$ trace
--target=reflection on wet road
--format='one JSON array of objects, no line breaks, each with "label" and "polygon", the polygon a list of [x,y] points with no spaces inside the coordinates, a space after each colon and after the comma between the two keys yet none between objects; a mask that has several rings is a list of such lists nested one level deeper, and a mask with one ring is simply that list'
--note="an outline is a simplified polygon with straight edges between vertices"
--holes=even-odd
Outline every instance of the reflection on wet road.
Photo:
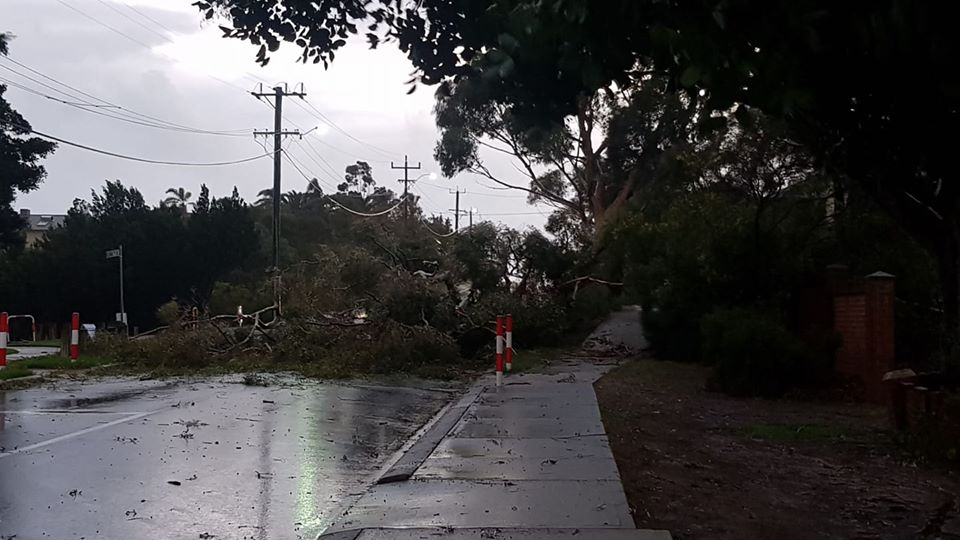
[{"label": "reflection on wet road", "polygon": [[452,396],[444,391],[394,387],[333,385],[304,382],[268,387],[253,387],[211,380],[202,382],[113,380],[0,393],[0,539],[15,536],[16,540],[88,538],[315,538],[330,522],[349,497],[362,491],[383,462]]}]

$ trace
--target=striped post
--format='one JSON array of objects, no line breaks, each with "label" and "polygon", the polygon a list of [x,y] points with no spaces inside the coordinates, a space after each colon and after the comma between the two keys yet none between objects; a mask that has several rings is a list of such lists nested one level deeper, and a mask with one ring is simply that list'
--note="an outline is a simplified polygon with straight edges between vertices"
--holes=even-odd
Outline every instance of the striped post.
[{"label": "striped post", "polygon": [[36,342],[37,338],[36,325],[35,319],[31,317],[31,322],[32,342]]},{"label": "striped post", "polygon": [[9,332],[8,325],[8,313],[2,312],[0,315],[0,368],[4,368],[7,363],[7,354],[8,332]]},{"label": "striped post", "polygon": [[496,386],[501,387],[503,383],[503,372],[504,364],[503,360],[504,344],[504,325],[503,316],[497,316],[496,323]]},{"label": "striped post", "polygon": [[79,340],[80,318],[79,313],[73,312],[71,320],[71,330],[70,353],[71,362],[75,362],[78,358],[79,354]]},{"label": "striped post", "polygon": [[506,356],[505,358],[506,362],[506,371],[511,371],[512,367],[513,351],[512,343],[513,323],[512,315],[508,314],[506,317],[506,329],[505,334]]}]

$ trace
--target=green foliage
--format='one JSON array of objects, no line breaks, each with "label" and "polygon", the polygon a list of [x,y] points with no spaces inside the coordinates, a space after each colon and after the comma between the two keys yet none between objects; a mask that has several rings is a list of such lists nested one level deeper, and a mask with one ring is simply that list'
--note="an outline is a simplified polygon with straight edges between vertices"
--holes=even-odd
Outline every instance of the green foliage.
[{"label": "green foliage", "polygon": [[[62,321],[72,311],[80,311],[87,322],[112,321],[119,307],[118,287],[119,271],[116,259],[106,260],[103,252],[124,246],[124,278],[126,303],[130,325],[147,328],[156,324],[157,308],[175,297],[184,305],[203,307],[210,297],[214,282],[248,266],[259,247],[250,210],[238,197],[212,199],[197,208],[196,212],[186,215],[178,208],[147,206],[139,191],[117,182],[107,182],[100,192],[93,192],[90,201],[77,200],[68,215],[64,226],[49,232],[36,249],[0,256],[5,271],[0,274],[0,294],[7,310],[34,314],[41,321]],[[62,279],[67,268],[71,279]]]},{"label": "green foliage", "polygon": [[406,325],[428,325],[443,331],[453,330],[456,326],[454,306],[451,295],[445,284],[407,275],[394,276],[381,287],[382,296],[374,309],[374,313]]},{"label": "green foliage", "polygon": [[[0,172],[0,241],[0,254],[12,249],[22,248],[24,241],[22,231],[26,223],[12,207],[18,193],[25,193],[35,190],[46,176],[46,171],[39,161],[54,151],[56,144],[38,137],[30,137],[31,125],[3,98],[8,86],[0,83]],[[0,55],[7,55],[9,34],[0,33]]]},{"label": "green foliage", "polygon": [[618,308],[618,300],[614,295],[611,289],[606,285],[595,283],[588,283],[580,287],[575,298],[568,309],[574,325],[584,324],[591,325],[598,323],[608,314]]},{"label": "green foliage", "polygon": [[779,397],[791,388],[810,385],[823,381],[832,366],[832,351],[815,351],[792,334],[778,321],[778,317],[766,312],[742,309],[717,310],[702,320],[703,358],[715,366],[714,380],[722,391],[735,395],[752,395],[766,397]]},{"label": "green foliage", "polygon": [[171,325],[181,318],[181,309],[179,305],[176,301],[171,300],[171,301],[165,303],[158,307],[156,313],[156,317],[159,322],[164,325]]},{"label": "green foliage", "polygon": [[113,362],[148,370],[197,370],[208,368],[216,363],[217,359],[211,352],[211,348],[220,344],[220,334],[210,326],[201,326],[196,330],[184,327],[174,326],[169,330],[160,334],[136,339],[129,339],[125,336],[98,332],[97,338],[84,347],[89,354]]},{"label": "green foliage", "polygon": [[370,291],[375,289],[386,272],[386,267],[368,252],[364,250],[357,249],[349,252],[344,256],[340,270],[339,277],[342,282],[353,290],[358,291]]},{"label": "green foliage", "polygon": [[34,373],[29,369],[15,364],[1,370],[0,371],[0,381],[22,378],[31,376]]},{"label": "green foliage", "polygon": [[[693,121],[698,102],[668,87],[665,80],[654,77],[621,88],[616,92],[598,92],[578,101],[576,116],[560,123],[532,128],[517,119],[508,104],[491,100],[491,87],[499,86],[499,80],[482,78],[465,79],[437,94],[436,117],[442,135],[435,149],[435,157],[448,178],[465,171],[483,176],[496,183],[526,191],[529,203],[549,203],[558,209],[547,230],[580,247],[589,246],[616,215],[636,189],[652,180],[673,145],[685,143],[693,134]],[[514,157],[516,168],[526,174],[526,186],[499,178],[484,164],[480,152],[490,146]]]},{"label": "green foliage", "polygon": [[[671,86],[704,97],[703,128],[708,131],[720,126],[731,112],[747,128],[752,120],[744,104],[784,123],[791,142],[805,146],[821,170],[833,171],[846,187],[855,185],[876,199],[910,235],[936,256],[945,317],[955,340],[960,311],[960,241],[956,234],[960,211],[960,183],[956,182],[953,146],[946,134],[958,132],[960,95],[951,65],[960,52],[960,41],[953,25],[960,15],[957,2],[910,2],[899,0],[864,2],[807,1],[675,2],[644,0],[611,3],[582,0],[547,2],[529,0],[452,2],[426,1],[416,10],[388,0],[307,3],[291,0],[258,0],[206,0],[195,4],[207,18],[228,13],[223,35],[260,45],[258,60],[264,64],[282,40],[297,44],[305,59],[327,64],[350,35],[365,32],[372,47],[390,37],[414,64],[417,74],[413,81],[439,85],[440,100],[449,100],[468,87],[477,123],[494,116],[487,113],[497,107],[508,115],[512,131],[563,127],[564,120],[580,110],[584,96],[617,92],[661,75],[667,77]],[[442,135],[440,161],[461,169],[474,153],[468,130],[455,125]],[[558,233],[575,221],[569,213],[551,224]],[[890,66],[898,66],[897,76],[891,81]]]},{"label": "green foliage", "polygon": [[218,281],[215,284],[208,303],[209,311],[214,314],[229,314],[236,313],[238,306],[242,306],[248,312],[271,304],[270,292],[263,287]]},{"label": "green foliage", "polygon": [[17,366],[29,369],[58,370],[70,370],[87,369],[113,363],[113,359],[82,353],[76,361],[73,361],[69,358],[58,355],[54,355],[30,358],[18,361]]},{"label": "green foliage", "polygon": [[344,377],[362,374],[383,374],[399,372],[413,373],[426,366],[448,366],[452,371],[463,366],[455,342],[450,336],[429,327],[404,325],[390,320],[368,326],[340,327],[335,326],[306,328],[290,328],[276,348],[274,357],[280,366],[295,365],[305,373],[323,377]]}]

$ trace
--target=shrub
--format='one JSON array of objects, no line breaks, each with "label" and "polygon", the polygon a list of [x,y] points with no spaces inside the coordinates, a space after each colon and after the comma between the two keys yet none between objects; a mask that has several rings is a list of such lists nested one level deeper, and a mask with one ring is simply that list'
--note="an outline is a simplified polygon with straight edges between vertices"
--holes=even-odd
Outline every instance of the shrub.
[{"label": "shrub", "polygon": [[159,322],[164,325],[171,325],[180,319],[181,313],[180,307],[174,299],[165,303],[156,309],[156,316]]},{"label": "shrub", "polygon": [[216,282],[208,304],[211,314],[236,314],[238,306],[243,306],[245,311],[249,312],[273,304],[269,289],[224,282]]},{"label": "shrub", "polygon": [[701,338],[700,325],[701,317],[699,313],[672,306],[655,309],[644,309],[642,313],[644,336],[660,358],[682,361],[694,362],[700,358],[700,346]]},{"label": "shrub", "polygon": [[607,285],[596,283],[587,283],[580,287],[576,298],[570,306],[570,315],[574,324],[593,324],[607,315],[618,307],[616,298]]},{"label": "shrub", "polygon": [[702,321],[703,357],[714,365],[713,381],[722,391],[735,395],[753,395],[767,397],[779,397],[793,387],[809,385],[823,380],[831,366],[830,355],[825,349],[830,347],[811,347],[793,335],[779,322],[777,317],[759,311],[744,309],[716,310]]},{"label": "shrub", "polygon": [[293,364],[307,374],[325,377],[341,377],[359,374],[382,374],[398,372],[415,372],[426,366],[434,365],[455,368],[462,365],[456,344],[451,337],[430,327],[422,326],[408,326],[390,320],[353,327],[326,326],[320,327],[289,327],[274,349],[274,358],[282,364]]},{"label": "shrub", "polygon": [[342,258],[341,267],[339,271],[339,278],[346,285],[357,291],[369,291],[375,289],[386,269],[384,265],[367,251],[357,248],[345,254]]},{"label": "shrub", "polygon": [[392,276],[385,282],[378,292],[382,295],[379,301],[377,312],[382,318],[388,318],[406,325],[415,326],[426,323],[438,329],[446,331],[452,330],[457,326],[454,314],[454,306],[451,295],[444,283],[406,274]]},{"label": "shrub", "polygon": [[[569,310],[554,297],[543,294],[531,294],[521,298],[505,292],[499,292],[483,296],[478,303],[471,306],[467,309],[468,316],[478,325],[493,331],[492,321],[499,315],[512,314],[514,321],[514,343],[517,348],[530,348],[545,345],[557,345],[574,325],[569,318]],[[476,343],[461,343],[468,346],[464,348],[464,355],[472,355],[479,349],[493,344],[493,334],[488,332],[468,333],[466,337],[479,337],[480,341]]]},{"label": "shrub", "polygon": [[222,346],[218,332],[208,326],[202,326],[195,330],[175,326],[154,335],[136,339],[130,339],[122,335],[106,333],[98,333],[96,340],[92,341],[86,349],[92,354],[126,364],[148,369],[189,369],[210,367],[215,361],[215,357],[210,351],[210,346],[217,345]]}]

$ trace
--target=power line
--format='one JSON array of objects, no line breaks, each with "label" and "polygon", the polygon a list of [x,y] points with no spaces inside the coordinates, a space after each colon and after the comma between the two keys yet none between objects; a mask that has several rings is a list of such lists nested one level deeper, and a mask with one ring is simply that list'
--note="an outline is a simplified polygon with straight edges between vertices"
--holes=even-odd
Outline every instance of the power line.
[{"label": "power line", "polygon": [[303,140],[312,152],[307,152],[306,148],[301,144],[299,139],[294,141],[300,148],[304,150],[305,154],[313,160],[319,167],[327,172],[331,173],[332,179],[337,177],[336,171],[333,167],[320,153],[307,138]]},{"label": "power line", "polygon": [[361,154],[345,150],[323,140],[318,138],[316,142],[337,152],[355,159],[371,163],[384,164],[391,163],[387,160],[373,160]]},{"label": "power line", "polygon": [[104,105],[99,105],[50,85],[5,65],[0,65],[0,67],[42,86],[86,105],[97,107],[106,106],[139,118],[145,119],[181,130],[203,134],[231,136],[245,136],[249,134],[249,130],[208,130],[180,124],[137,112],[84,91],[43,73],[29,66],[8,57],[0,56],[0,58],[16,65],[67,89],[87,98],[97,101]]},{"label": "power line", "polygon": [[173,34],[178,33],[163,24],[149,16],[132,5],[128,4],[124,2],[121,2],[124,6],[138,14],[142,17],[154,24]]},{"label": "power line", "polygon": [[[393,206],[385,210],[375,213],[365,213],[356,211],[345,206],[329,195],[324,195],[325,198],[347,212],[362,217],[379,217],[388,214],[403,205],[404,201],[403,199]],[[282,154],[309,183],[312,179],[307,175],[287,152],[283,150]],[[301,161],[299,165],[303,165]]]},{"label": "power line", "polygon": [[120,115],[113,114],[99,110],[89,108],[91,107],[99,107],[96,105],[70,102],[38,91],[29,87],[0,76],[0,80],[16,88],[61,104],[75,108],[84,112],[136,125],[180,133],[216,135],[225,136],[245,136],[245,135],[221,133],[215,133],[178,128],[167,125],[150,122],[146,122],[138,119]]},{"label": "power line", "polygon": [[[420,195],[430,201],[437,213],[444,213],[442,206],[425,192],[421,192]],[[413,186],[416,187],[416,184]]]},{"label": "power line", "polygon": [[421,225],[429,232],[435,236],[439,238],[448,238],[458,234],[459,232],[457,229],[449,233],[443,234],[435,231],[425,222],[421,222]]},{"label": "power line", "polygon": [[[60,4],[101,26],[155,53],[165,57],[169,60],[176,62],[176,60],[168,55],[159,51],[155,51],[151,46],[131,36],[69,4],[64,0],[55,0]],[[206,76],[221,83],[242,91],[246,94],[247,90],[235,84],[205,72]],[[166,42],[171,42],[168,38]]]},{"label": "power line", "polygon": [[359,144],[374,150],[388,157],[397,157],[399,154],[366,142],[354,136],[336,123],[322,112],[308,100],[304,98],[303,101],[309,109],[305,108],[301,104],[297,103],[302,109],[314,115],[319,120],[325,123],[348,138]]},{"label": "power line", "polygon": [[484,212],[484,215],[491,216],[509,216],[532,215],[536,215],[549,216],[549,214],[543,212],[537,211],[532,212],[510,212],[494,213]]},{"label": "power line", "polygon": [[[470,191],[470,194],[474,196],[490,197],[497,198],[516,199],[514,200],[526,199],[526,196],[516,196],[504,195],[490,194],[475,192]],[[417,182],[426,185],[432,187],[436,189],[448,190],[448,187],[442,186],[424,181]],[[511,189],[510,187],[505,189]]]},{"label": "power line", "polygon": [[[154,34],[162,38],[162,39],[167,40],[168,38],[162,34],[158,32],[149,26],[146,25],[137,20],[118,9],[105,0],[96,0],[101,4],[123,17]],[[129,5],[126,7],[130,7]]]},{"label": "power line", "polygon": [[103,22],[68,3],[64,0],[55,0],[60,4],[97,24],[106,28],[148,49],[152,49],[151,46],[135,38],[108,24]]},{"label": "power line", "polygon": [[12,124],[16,127],[43,138],[81,149],[121,159],[152,164],[176,166],[186,166],[207,167],[224,166],[245,163],[273,155],[274,151],[263,154],[246,158],[231,161],[215,162],[181,162],[149,159],[125,155],[84,145],[41,132],[32,129],[18,124]]}]

